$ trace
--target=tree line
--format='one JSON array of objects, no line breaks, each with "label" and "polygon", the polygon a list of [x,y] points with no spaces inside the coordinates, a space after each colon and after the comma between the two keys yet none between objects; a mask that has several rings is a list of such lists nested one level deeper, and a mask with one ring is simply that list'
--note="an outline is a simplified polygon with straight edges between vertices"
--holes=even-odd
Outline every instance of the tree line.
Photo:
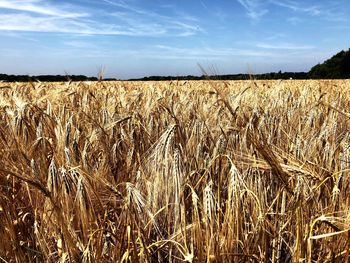
[{"label": "tree line", "polygon": [[275,72],[260,74],[238,74],[216,75],[212,75],[208,76],[204,75],[200,76],[194,76],[190,75],[186,76],[152,76],[146,77],[139,79],[133,79],[136,80],[148,81],[150,80],[154,81],[159,80],[199,80],[208,79],[228,80],[232,80],[261,79],[261,80],[268,79],[343,79],[350,78],[350,49],[346,51],[343,50],[324,62],[313,66],[309,72]]},{"label": "tree line", "polygon": [[310,71],[309,73],[309,77],[312,78],[320,78],[335,79],[339,79],[350,78],[350,48],[346,51],[342,51],[338,53],[331,58],[325,61],[324,63],[315,65]]},{"label": "tree line", "polygon": [[99,79],[96,77],[88,77],[84,75],[40,75],[36,76],[22,75],[14,75],[0,74],[0,81],[13,82],[30,82],[39,81],[43,82],[45,81],[50,82],[54,82],[75,81],[88,81],[88,80],[92,81],[96,81]]},{"label": "tree line", "polygon": [[[206,76],[208,75],[196,76],[191,75],[181,76],[150,76],[134,79],[130,79],[128,80],[141,81],[151,81],[174,80],[202,80],[206,79],[221,80],[239,80],[256,79],[260,80],[267,79],[341,79],[350,78],[350,49],[346,51],[343,50],[324,62],[316,65],[308,72],[275,72],[260,74],[237,74],[215,75]],[[13,82],[44,81],[52,82],[75,81],[97,81],[102,79],[99,77],[89,77],[82,75],[41,75],[37,76],[21,75],[14,75],[0,74],[0,81]],[[112,80],[118,80],[114,78],[105,78],[104,81]]]}]

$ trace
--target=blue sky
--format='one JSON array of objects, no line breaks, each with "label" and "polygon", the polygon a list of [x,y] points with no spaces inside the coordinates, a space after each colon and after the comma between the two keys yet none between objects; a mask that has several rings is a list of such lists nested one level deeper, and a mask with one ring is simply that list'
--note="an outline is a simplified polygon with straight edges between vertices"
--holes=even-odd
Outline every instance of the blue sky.
[{"label": "blue sky", "polygon": [[175,0],[171,1],[159,0],[59,0],[0,0],[0,73],[37,75],[42,74],[81,74],[96,76],[101,67],[105,67],[107,77],[114,77],[122,79],[152,75],[201,75],[198,62],[211,73],[227,74],[232,73],[258,73],[274,71],[307,71],[315,64],[323,61],[339,51],[350,47],[350,0],[304,0],[219,0],[215,1],[203,0]]}]

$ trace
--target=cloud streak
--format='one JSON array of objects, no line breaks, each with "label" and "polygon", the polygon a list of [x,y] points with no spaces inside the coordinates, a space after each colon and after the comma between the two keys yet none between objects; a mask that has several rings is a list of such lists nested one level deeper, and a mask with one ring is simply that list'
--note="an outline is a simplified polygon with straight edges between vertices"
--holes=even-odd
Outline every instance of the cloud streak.
[{"label": "cloud streak", "polygon": [[[336,22],[345,22],[349,21],[348,16],[342,12],[340,4],[335,1],[326,1],[320,2],[316,4],[305,3],[305,1],[285,0],[265,0],[267,1],[259,0],[236,0],[246,10],[246,14],[252,22],[259,22],[269,11],[271,6],[287,9],[295,13],[301,14],[305,14],[309,16],[316,17],[316,16],[325,20]],[[295,23],[295,19],[290,22]]]},{"label": "cloud streak", "polygon": [[270,57],[281,56],[265,50],[246,49],[238,48],[232,48],[208,47],[210,46],[201,47],[187,48],[165,45],[156,45],[147,50],[149,51],[144,50],[138,54],[142,56],[142,52],[148,57],[153,57],[179,59],[199,59],[201,60],[206,59],[210,59],[227,60],[228,57]]},{"label": "cloud streak", "polygon": [[290,43],[279,43],[275,44],[263,43],[259,43],[255,45],[257,46],[256,47],[265,49],[278,50],[308,50],[317,48],[315,46],[307,45],[298,45]]},{"label": "cloud streak", "polygon": [[264,8],[263,7],[263,2],[259,0],[237,0],[245,9],[247,13],[247,15],[251,20],[256,22],[260,20],[264,15],[268,13],[268,9]]},{"label": "cloud streak", "polygon": [[197,34],[204,31],[194,22],[197,22],[183,16],[176,19],[138,8],[133,7],[122,2],[116,2],[108,0],[103,1],[114,8],[109,8],[109,14],[107,17],[105,10],[91,10],[91,13],[87,12],[79,13],[72,11],[81,9],[81,7],[64,4],[49,4],[42,0],[0,0],[0,10],[5,11],[0,14],[0,30],[5,31],[34,32],[59,33],[90,35],[113,35],[136,36],[147,36],[151,37],[164,36],[187,36]]},{"label": "cloud streak", "polygon": [[321,7],[316,5],[306,6],[305,4],[301,4],[294,1],[288,0],[270,0],[271,3],[275,5],[289,9],[293,11],[299,12],[303,12],[313,16],[317,16],[323,13],[324,12],[322,8]]},{"label": "cloud streak", "polygon": [[93,35],[125,35],[134,36],[153,35],[162,33],[163,32],[149,31],[142,31],[128,28],[124,29],[124,28],[112,25],[105,24],[101,24],[97,25],[93,23],[84,22],[67,19],[59,19],[55,17],[37,17],[27,14],[7,14],[3,15],[0,15],[0,30],[7,31],[32,32],[51,33],[65,33],[70,34]]},{"label": "cloud streak", "polygon": [[[167,45],[148,45],[143,47],[125,48],[110,50],[105,47],[97,46],[93,47],[91,46],[87,53],[85,50],[79,51],[81,56],[93,56],[109,58],[112,57],[126,57],[130,59],[135,58],[138,60],[142,59],[161,60],[192,60],[195,62],[206,60],[210,60],[227,61],[233,58],[277,58],[284,56],[283,54],[278,54],[269,50],[246,49],[242,48],[228,48],[208,46],[198,47],[183,47]],[[80,48],[88,47],[87,45],[78,41],[68,41],[63,43],[69,47]]]},{"label": "cloud streak", "polygon": [[6,9],[14,11],[22,11],[41,15],[45,15],[64,18],[73,18],[84,17],[88,15],[85,13],[81,13],[71,12],[67,11],[62,8],[59,9],[44,3],[42,1],[38,0],[10,0],[12,1],[6,0],[0,0],[0,9]]},{"label": "cloud streak", "polygon": [[125,3],[124,1],[110,0],[104,0],[102,1],[112,6],[117,7],[122,11],[120,12],[116,12],[112,15],[117,18],[121,18],[121,20],[127,23],[130,27],[135,28],[162,28],[164,34],[172,32],[176,35],[181,36],[188,36],[196,34],[204,31],[198,24],[198,20],[191,16],[184,14],[176,14],[176,18],[159,14],[155,12],[135,7]]}]

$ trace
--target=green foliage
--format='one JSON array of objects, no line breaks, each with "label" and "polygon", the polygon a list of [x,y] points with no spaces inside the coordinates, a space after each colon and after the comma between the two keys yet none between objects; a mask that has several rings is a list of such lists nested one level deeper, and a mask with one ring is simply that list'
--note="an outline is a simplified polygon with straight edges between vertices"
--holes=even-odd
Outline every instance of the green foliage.
[{"label": "green foliage", "polygon": [[350,48],[349,50],[340,52],[324,62],[324,63],[316,65],[310,70],[309,74],[310,78],[323,79],[325,78],[330,79],[335,79],[350,78]]},{"label": "green foliage", "polygon": [[59,75],[41,75],[37,76],[21,75],[14,75],[0,74],[0,79],[1,81],[14,82],[25,82],[36,81],[40,81],[45,82],[43,81],[52,82],[62,82],[71,80],[72,81],[85,81],[89,80],[94,81],[99,80],[95,77],[89,77],[82,75],[65,75],[67,76]]},{"label": "green foliage", "polygon": [[[195,76],[191,75],[179,76],[146,76],[142,78],[129,79],[135,81],[160,81],[183,80],[204,80],[208,79],[217,80],[243,80],[254,79],[258,80],[277,79],[341,79],[350,78],[350,48],[346,51],[341,51],[321,64],[314,65],[309,72],[281,72],[283,71],[258,74],[241,74],[209,75]],[[0,74],[0,81],[15,82],[24,82],[37,81],[60,82],[69,80],[72,81],[84,81],[88,80],[92,81],[96,81],[99,79],[95,77],[89,77],[82,75],[69,75],[65,76],[59,75],[42,75],[38,76],[20,75],[12,75]],[[117,80],[114,78],[104,78],[105,81],[110,80],[110,81]]]}]

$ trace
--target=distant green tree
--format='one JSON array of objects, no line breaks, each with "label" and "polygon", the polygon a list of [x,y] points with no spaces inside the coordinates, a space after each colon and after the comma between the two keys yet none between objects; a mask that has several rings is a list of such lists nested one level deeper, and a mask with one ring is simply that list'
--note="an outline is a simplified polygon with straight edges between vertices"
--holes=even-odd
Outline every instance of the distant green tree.
[{"label": "distant green tree", "polygon": [[350,49],[346,51],[342,51],[338,53],[331,58],[325,61],[324,63],[315,65],[309,72],[309,77],[319,79],[324,78],[335,79],[346,78],[350,78]]}]

